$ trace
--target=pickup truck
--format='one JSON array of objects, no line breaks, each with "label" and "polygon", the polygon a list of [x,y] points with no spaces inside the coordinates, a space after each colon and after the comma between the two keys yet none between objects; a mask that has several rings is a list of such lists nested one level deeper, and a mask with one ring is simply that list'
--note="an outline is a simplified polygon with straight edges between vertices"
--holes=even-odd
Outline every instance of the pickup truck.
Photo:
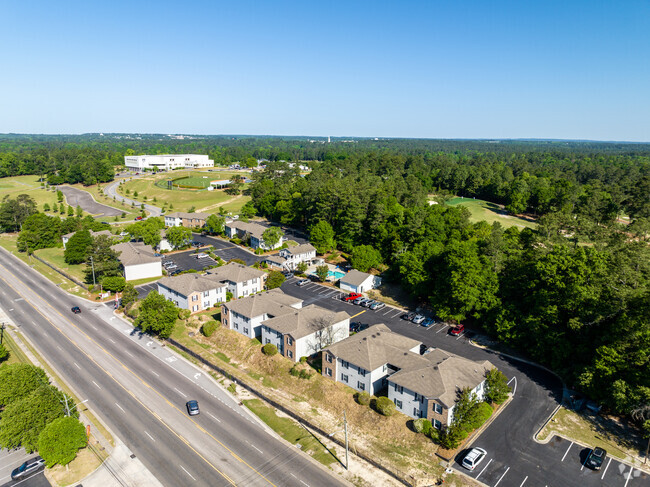
[{"label": "pickup truck", "polygon": [[343,300],[349,302],[349,301],[353,301],[363,296],[359,293],[351,293],[348,295],[343,297]]}]

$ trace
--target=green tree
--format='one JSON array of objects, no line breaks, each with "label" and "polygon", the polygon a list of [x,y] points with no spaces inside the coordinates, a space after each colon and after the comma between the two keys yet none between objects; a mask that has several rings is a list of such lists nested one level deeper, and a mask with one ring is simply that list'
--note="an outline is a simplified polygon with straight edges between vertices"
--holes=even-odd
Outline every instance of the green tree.
[{"label": "green tree", "polygon": [[45,461],[47,467],[50,468],[57,464],[66,465],[76,458],[78,450],[86,446],[87,442],[87,438],[84,425],[76,418],[72,417],[62,417],[54,420],[46,426],[41,432],[38,438],[38,449],[39,453]]},{"label": "green tree", "polygon": [[49,204],[48,203],[44,203],[43,208],[45,212],[49,212],[50,210],[51,209]]},{"label": "green tree", "polygon": [[52,206],[52,212],[54,213],[58,213],[59,209],[57,204],[55,202]]},{"label": "green tree", "polygon": [[490,370],[486,374],[486,386],[485,397],[486,401],[492,402],[498,404],[502,404],[507,398],[511,388],[507,384],[507,377],[498,369],[495,368]]},{"label": "green tree", "polygon": [[117,292],[121,292],[124,288],[126,284],[125,278],[121,276],[104,276],[101,282],[102,286],[105,291]]},{"label": "green tree", "polygon": [[66,212],[66,205],[64,203],[60,203],[59,208],[59,213],[60,215],[64,215]]},{"label": "green tree", "polygon": [[279,288],[284,282],[286,278],[280,271],[270,271],[266,280],[266,285],[267,289],[272,289]]},{"label": "green tree", "polygon": [[56,217],[52,217],[48,216],[43,213],[36,213],[27,218],[23,223],[21,232],[17,242],[17,247],[20,252],[28,252],[44,248],[51,248],[57,246],[60,236],[61,220]]},{"label": "green tree", "polygon": [[165,234],[166,238],[170,244],[174,248],[180,248],[188,245],[192,238],[192,233],[191,229],[186,227],[180,226],[175,226],[167,229]]},{"label": "green tree", "polygon": [[111,248],[113,244],[112,239],[109,235],[98,235],[92,239],[94,240],[92,245],[86,261],[86,268],[84,271],[86,283],[93,283],[93,265],[94,267],[94,276],[95,282],[100,282],[104,276],[118,276],[122,274],[121,265],[118,259],[118,253]]},{"label": "green tree", "polygon": [[307,270],[308,269],[308,265],[306,262],[302,261],[298,263],[297,268],[297,269],[299,272],[304,274]]},{"label": "green tree", "polygon": [[64,258],[65,262],[72,265],[79,264],[86,261],[91,247],[93,244],[93,238],[88,230],[79,230],[70,238],[66,244],[66,247],[64,251]]},{"label": "green tree", "polygon": [[320,220],[310,229],[310,241],[320,255],[336,248],[335,234],[331,225],[325,220]]},{"label": "green tree", "polygon": [[146,298],[140,304],[138,317],[135,321],[135,326],[140,327],[142,331],[148,333],[150,332],[158,335],[162,338],[167,338],[172,334],[177,317],[180,310],[171,302],[154,290],[150,292]]},{"label": "green tree", "polygon": [[276,247],[280,242],[284,234],[279,227],[274,226],[266,229],[262,235],[262,239],[265,245],[268,249],[272,249]]},{"label": "green tree", "polygon": [[150,245],[155,248],[159,245],[162,238],[161,232],[164,228],[164,220],[161,218],[149,218],[149,219],[141,221],[128,225],[125,229],[134,239],[143,241],[146,245]]},{"label": "green tree", "polygon": [[362,272],[367,272],[372,268],[377,268],[382,262],[381,253],[370,245],[360,245],[353,248],[350,260],[351,265],[356,269]]},{"label": "green tree", "polygon": [[49,381],[44,370],[31,364],[16,363],[18,364],[4,364],[0,369],[0,407],[5,406],[25,396],[44,384],[48,384]]},{"label": "green tree", "polygon": [[10,354],[6,347],[2,344],[0,342],[0,364],[5,361],[9,358]]},{"label": "green tree", "polygon": [[35,201],[28,194],[20,194],[14,199],[10,198],[8,195],[4,197],[0,206],[0,226],[2,229],[9,230],[16,232],[20,230],[23,223],[31,216],[37,213],[37,207]]},{"label": "green tree", "polygon": [[83,216],[83,212],[82,208],[78,205],[77,204],[76,211],[76,215],[79,219],[80,218]]},{"label": "green tree", "polygon": [[57,199],[59,203],[63,202],[64,196],[62,192],[63,191],[57,190]]},{"label": "green tree", "polygon": [[326,265],[316,266],[316,274],[319,279],[321,282],[325,282],[327,279],[329,271],[329,267]]},{"label": "green tree", "polygon": [[221,234],[224,232],[225,222],[225,217],[214,214],[210,214],[206,220],[205,228],[207,232],[214,235],[217,234]]},{"label": "green tree", "polygon": [[122,290],[121,303],[124,308],[128,308],[132,304],[136,302],[138,298],[138,292],[135,288],[132,283],[127,282]]}]

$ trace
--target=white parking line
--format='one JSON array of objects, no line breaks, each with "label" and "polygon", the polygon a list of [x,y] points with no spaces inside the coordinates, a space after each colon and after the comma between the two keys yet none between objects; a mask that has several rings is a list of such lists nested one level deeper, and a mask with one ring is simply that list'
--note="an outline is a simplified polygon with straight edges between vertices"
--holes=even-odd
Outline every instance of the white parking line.
[{"label": "white parking line", "polygon": [[561,461],[563,462],[568,453],[570,449],[573,444],[573,442],[571,442],[564,455],[565,456],[563,456]]},{"label": "white parking line", "polygon": [[594,450],[590,449],[588,454],[586,456],[585,460],[582,465],[580,470],[582,471],[583,470],[587,460],[588,460],[589,456],[593,451]]},{"label": "white parking line", "polygon": [[385,312],[381,314],[386,315],[389,313],[393,312],[394,310],[390,308]]},{"label": "white parking line", "polygon": [[610,457],[605,469],[604,469],[603,473],[601,477],[601,480],[605,478],[604,477],[609,466],[612,460],[612,458]]},{"label": "white parking line", "polygon": [[461,337],[465,335],[464,331],[463,333],[459,334],[457,338],[455,339],[457,340],[461,338]]},{"label": "white parking line", "polygon": [[478,480],[478,479],[483,472],[484,472],[493,460],[494,459],[490,459],[489,461],[481,471],[476,477],[475,479]]},{"label": "white parking line", "polygon": [[629,481],[632,475],[633,469],[634,468],[630,467],[630,470],[624,486],[625,487],[627,487]]},{"label": "white parking line", "polygon": [[501,481],[505,476],[509,470],[510,467],[508,467],[501,477],[499,479],[495,485],[493,486],[496,487],[497,487]]},{"label": "white parking line", "polygon": [[436,334],[446,329],[446,325],[442,324],[444,325],[436,332]]},{"label": "white parking line", "polygon": [[194,478],[181,464],[180,466],[187,475],[191,477],[195,482],[196,480],[196,478]]},{"label": "white parking line", "polygon": [[524,487],[523,486],[525,483],[528,477],[527,475],[524,480],[522,482],[520,486],[520,487]]}]

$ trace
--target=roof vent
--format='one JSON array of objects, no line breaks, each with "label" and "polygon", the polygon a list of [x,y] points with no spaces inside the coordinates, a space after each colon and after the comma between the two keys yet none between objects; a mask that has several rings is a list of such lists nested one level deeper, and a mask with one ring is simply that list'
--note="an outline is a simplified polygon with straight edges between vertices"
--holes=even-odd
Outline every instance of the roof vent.
[{"label": "roof vent", "polygon": [[364,342],[366,339],[367,341],[367,337],[363,337]]}]

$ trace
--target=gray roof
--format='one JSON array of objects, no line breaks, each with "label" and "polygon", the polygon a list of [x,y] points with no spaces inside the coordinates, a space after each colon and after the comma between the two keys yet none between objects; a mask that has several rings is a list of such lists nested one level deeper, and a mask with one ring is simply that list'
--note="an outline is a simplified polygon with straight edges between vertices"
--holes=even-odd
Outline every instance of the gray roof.
[{"label": "gray roof", "polygon": [[209,277],[221,281],[242,282],[262,277],[266,274],[265,272],[257,269],[234,262],[231,263],[215,268],[207,270],[206,272]]},{"label": "gray roof", "polygon": [[302,254],[307,253],[314,252],[316,251],[315,247],[308,243],[306,244],[302,244],[285,249],[285,250],[294,255]]},{"label": "gray roof", "polygon": [[118,258],[124,266],[142,264],[154,262],[161,262],[161,257],[155,257],[153,248],[140,242],[127,242],[125,243],[119,243],[110,247],[118,253]]},{"label": "gray roof", "polygon": [[248,318],[253,318],[267,314],[271,317],[285,315],[297,310],[291,305],[302,304],[302,300],[285,294],[279,289],[274,289],[269,291],[230,301],[224,304],[228,309]]},{"label": "gray roof", "polygon": [[[95,237],[99,235],[103,235],[114,236],[112,232],[109,230],[104,230],[100,231],[96,231],[98,232],[90,231],[90,233],[91,237]],[[69,233],[62,236],[64,238],[70,239],[76,232],[71,232],[73,233]]]},{"label": "gray roof", "polygon": [[165,217],[169,217],[187,219],[199,219],[203,220],[207,219],[210,215],[209,213],[196,212],[192,213],[184,212],[175,212],[164,215]]},{"label": "gray roof", "polygon": [[352,269],[344,276],[340,280],[340,282],[355,286],[361,285],[368,277],[372,277],[372,275],[367,273],[361,272],[355,269]]},{"label": "gray roof", "polygon": [[454,405],[458,392],[464,388],[473,389],[484,380],[487,371],[494,368],[493,364],[487,361],[476,362],[442,350],[437,349],[423,356],[417,356],[411,365],[395,373],[388,378],[389,381],[429,398],[437,399],[448,408]]},{"label": "gray roof", "polygon": [[278,255],[268,255],[270,256],[265,256],[263,259],[264,262],[269,262],[276,265],[281,266],[282,266],[288,261],[285,258]]},{"label": "gray roof", "polygon": [[349,319],[349,315],[344,311],[338,312],[333,312],[324,308],[314,305],[295,310],[293,312],[263,321],[263,324],[272,329],[283,334],[288,334],[297,339],[310,335],[322,328],[339,323],[344,320]]},{"label": "gray roof", "polygon": [[185,297],[195,292],[200,292],[209,291],[218,288],[226,287],[226,285],[224,284],[197,274],[184,274],[172,277],[164,277],[157,282],[157,284],[177,292]]},{"label": "gray roof", "polygon": [[421,342],[393,332],[385,324],[377,324],[329,347],[329,351],[338,358],[359,366],[369,371],[374,370],[385,364],[390,364],[401,369],[409,365],[413,361],[413,357],[420,358],[415,354],[408,351],[419,346]]},{"label": "gray roof", "polygon": [[256,223],[248,222],[243,222],[238,220],[226,223],[226,227],[234,228],[248,233],[256,238],[261,239],[264,231],[266,231],[267,227]]}]

